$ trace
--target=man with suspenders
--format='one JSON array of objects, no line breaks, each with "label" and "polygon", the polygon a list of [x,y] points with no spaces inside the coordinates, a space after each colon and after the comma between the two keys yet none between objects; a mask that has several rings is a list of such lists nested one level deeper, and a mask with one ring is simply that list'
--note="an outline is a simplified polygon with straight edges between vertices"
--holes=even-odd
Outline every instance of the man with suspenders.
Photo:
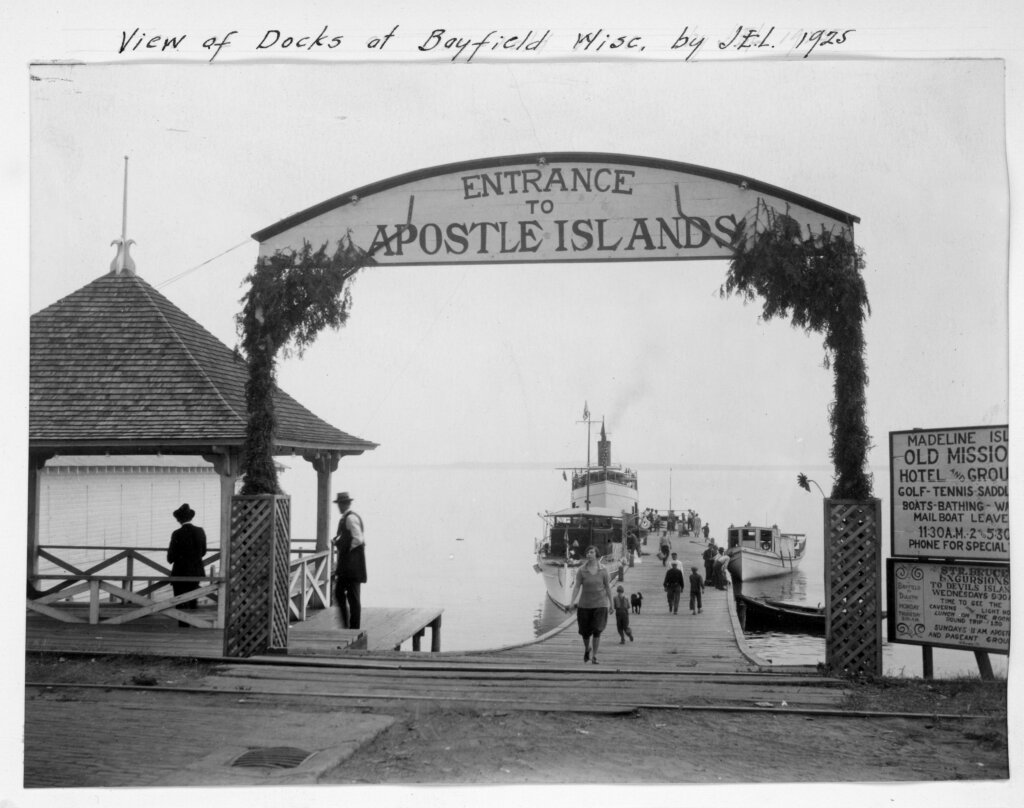
[{"label": "man with suspenders", "polygon": [[335,500],[341,514],[333,544],[337,547],[336,578],[335,596],[340,611],[342,627],[356,629],[360,628],[361,611],[360,586],[367,581],[363,524],[361,517],[350,509],[352,499],[346,491],[338,494]]}]

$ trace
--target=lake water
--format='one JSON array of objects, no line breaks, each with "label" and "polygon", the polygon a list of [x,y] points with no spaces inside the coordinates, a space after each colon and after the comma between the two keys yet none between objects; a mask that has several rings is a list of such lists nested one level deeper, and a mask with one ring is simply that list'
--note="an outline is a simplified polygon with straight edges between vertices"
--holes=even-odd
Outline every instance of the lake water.
[{"label": "lake water", "polygon": [[[544,534],[540,513],[569,505],[569,485],[554,467],[476,466],[373,466],[360,460],[345,460],[333,476],[334,491],[349,490],[366,525],[369,580],[363,590],[364,606],[443,607],[442,650],[473,650],[527,642],[566,618],[547,598],[542,580],[533,570],[535,542]],[[693,509],[711,526],[711,535],[722,542],[729,523],[778,524],[783,531],[807,534],[808,551],[800,570],[789,576],[748,583],[745,593],[814,604],[825,602],[822,496],[799,489],[795,480],[800,471],[827,481],[827,470],[777,468],[689,469],[637,466],[641,507]],[[747,635],[753,651],[777,664],[814,664],[825,659],[824,639],[804,634]],[[298,538],[315,536],[315,475],[300,463],[285,472],[280,483],[292,497],[292,536]],[[923,673],[920,647],[886,643],[882,651],[886,675],[916,677]],[[934,649],[935,676],[978,675],[972,652]],[[1005,676],[1007,656],[990,655],[996,675]],[[888,480],[875,469],[876,491],[887,490]],[[883,546],[888,548],[887,523]]]}]

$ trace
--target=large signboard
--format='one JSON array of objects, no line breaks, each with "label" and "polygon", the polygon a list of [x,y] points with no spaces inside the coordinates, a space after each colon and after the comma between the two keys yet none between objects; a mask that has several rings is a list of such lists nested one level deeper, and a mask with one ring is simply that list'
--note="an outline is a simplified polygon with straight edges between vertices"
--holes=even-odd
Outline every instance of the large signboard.
[{"label": "large signboard", "polygon": [[992,426],[890,432],[891,509],[891,555],[924,558],[954,558],[967,560],[1008,562],[1010,553],[1008,478],[1008,426]]},{"label": "large signboard", "polygon": [[915,560],[889,559],[887,563],[887,615],[888,641],[894,642],[1008,653],[1010,640],[1010,565],[987,565],[959,563],[924,562]]},{"label": "large signboard", "polygon": [[767,205],[796,219],[803,232],[850,232],[857,218],[834,208],[766,183],[705,167],[635,156],[582,153],[554,153],[510,156],[445,165],[398,176],[339,195],[254,234],[263,255],[301,247],[304,242],[332,247],[346,234],[380,264],[426,264],[664,260],[729,258],[743,222]]}]

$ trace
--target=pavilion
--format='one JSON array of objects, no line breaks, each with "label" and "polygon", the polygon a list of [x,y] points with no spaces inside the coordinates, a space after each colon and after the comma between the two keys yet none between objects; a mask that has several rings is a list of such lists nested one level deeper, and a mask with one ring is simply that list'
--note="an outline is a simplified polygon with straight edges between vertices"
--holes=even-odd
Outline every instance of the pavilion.
[{"label": "pavilion", "polygon": [[[247,369],[243,359],[136,274],[125,241],[107,274],[30,316],[30,346],[27,574],[38,574],[39,540],[39,475],[47,460],[57,455],[198,455],[212,463],[220,479],[220,533],[223,541],[230,538],[231,502],[239,476],[247,419],[245,392]],[[331,517],[331,476],[341,458],[374,449],[378,444],[344,433],[312,413],[279,388],[273,397],[278,421],[274,449],[276,455],[302,455],[317,471],[317,550],[328,549]]]}]

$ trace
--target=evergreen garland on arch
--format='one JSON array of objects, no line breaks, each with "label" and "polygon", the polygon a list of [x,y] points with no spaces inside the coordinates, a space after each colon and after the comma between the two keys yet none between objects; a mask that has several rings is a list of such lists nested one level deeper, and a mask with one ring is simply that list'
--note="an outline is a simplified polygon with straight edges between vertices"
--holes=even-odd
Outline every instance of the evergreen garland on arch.
[{"label": "evergreen garland on arch", "polygon": [[315,251],[307,240],[299,250],[285,250],[259,258],[254,269],[244,280],[249,286],[241,301],[243,307],[236,320],[247,365],[246,401],[248,417],[242,463],[243,481],[242,494],[276,494],[281,492],[273,457],[276,423],[273,396],[276,385],[276,364],[278,353],[283,351],[286,356],[293,350],[300,356],[326,326],[337,329],[346,324],[352,305],[350,281],[361,268],[374,264],[373,258],[346,236],[339,240],[332,254],[326,242]]},{"label": "evergreen garland on arch", "polygon": [[733,242],[734,253],[726,280],[719,293],[724,297],[737,293],[746,301],[762,298],[762,318],[790,317],[794,327],[824,335],[825,364],[834,370],[834,399],[828,412],[832,442],[830,453],[835,472],[831,498],[863,500],[872,497],[872,477],[867,471],[867,455],[872,445],[866,422],[866,393],[867,379],[863,322],[871,312],[861,271],[865,265],[863,253],[853,242],[851,233],[826,231],[802,233],[799,223],[786,213],[780,213],[759,199],[752,232],[747,231],[746,221],[741,222]]}]

